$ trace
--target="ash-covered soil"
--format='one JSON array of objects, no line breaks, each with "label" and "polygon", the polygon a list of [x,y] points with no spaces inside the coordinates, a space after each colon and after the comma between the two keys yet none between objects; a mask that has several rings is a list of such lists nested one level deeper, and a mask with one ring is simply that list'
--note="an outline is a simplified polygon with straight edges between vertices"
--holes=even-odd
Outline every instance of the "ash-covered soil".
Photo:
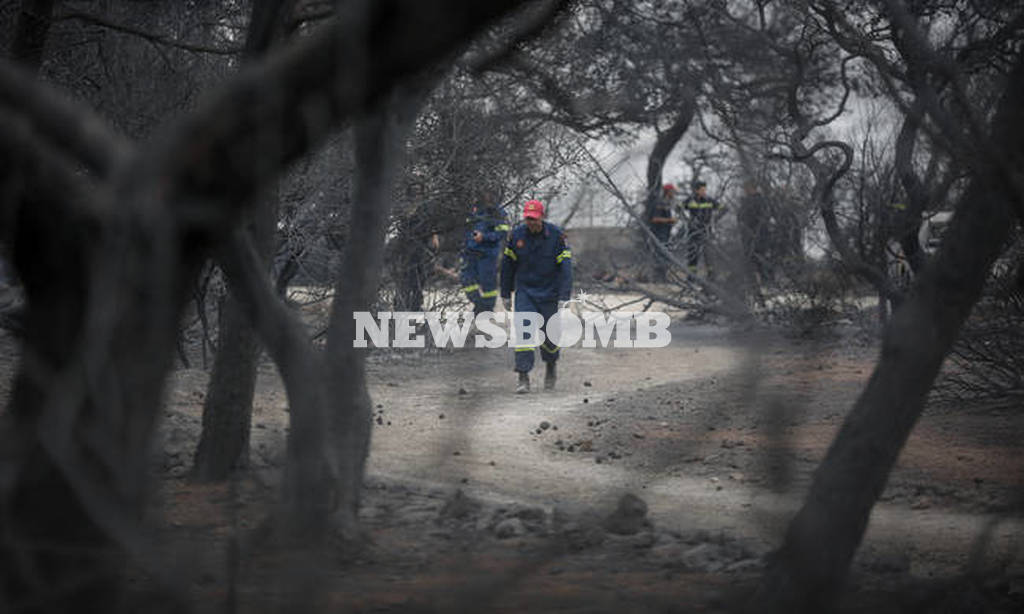
[{"label": "ash-covered soil", "polygon": [[[370,367],[375,429],[362,520],[369,539],[364,547],[336,544],[315,555],[260,548],[250,536],[275,506],[287,432],[287,400],[270,363],[261,368],[252,436],[252,470],[230,485],[199,485],[186,480],[199,428],[206,374],[198,369],[174,372],[156,463],[161,486],[155,514],[165,539],[182,553],[181,579],[204,610],[239,602],[245,611],[277,611],[297,604],[326,605],[337,611],[659,612],[728,611],[754,583],[805,491],[813,471],[871,371],[876,349],[859,335],[838,333],[820,341],[703,325],[674,327],[672,346],[661,349],[565,350],[555,392],[540,392],[540,362],[530,395],[515,395],[510,351],[476,349],[375,354]],[[1024,464],[1019,438],[1024,412],[1003,408],[933,406],[918,425],[876,510],[855,564],[843,611],[1017,611],[1024,602],[1024,566],[1019,552]],[[238,543],[237,565],[229,554]]]}]

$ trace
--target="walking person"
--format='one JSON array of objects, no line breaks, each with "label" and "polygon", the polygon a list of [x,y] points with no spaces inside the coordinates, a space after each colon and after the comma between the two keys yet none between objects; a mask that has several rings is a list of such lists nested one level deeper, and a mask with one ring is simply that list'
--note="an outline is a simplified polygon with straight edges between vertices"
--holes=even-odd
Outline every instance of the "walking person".
[{"label": "walking person", "polygon": [[[515,293],[515,311],[519,313],[536,313],[543,319],[542,332],[547,333],[547,322],[558,310],[559,301],[569,301],[572,291],[572,256],[563,231],[558,227],[544,220],[545,214],[544,206],[540,201],[530,200],[524,204],[523,221],[510,232],[504,252],[501,272],[501,295],[506,311],[511,311],[513,289]],[[515,370],[518,374],[516,393],[522,394],[530,391],[530,372],[534,366],[536,346],[515,347]],[[556,365],[559,355],[559,347],[546,337],[539,350],[546,368],[544,386],[546,390],[553,390],[557,376]]]},{"label": "walking person", "polygon": [[502,242],[509,228],[499,207],[481,207],[475,204],[467,221],[468,225],[461,256],[462,263],[460,277],[463,292],[473,304],[473,314],[494,310],[498,293],[497,285],[498,265]]}]

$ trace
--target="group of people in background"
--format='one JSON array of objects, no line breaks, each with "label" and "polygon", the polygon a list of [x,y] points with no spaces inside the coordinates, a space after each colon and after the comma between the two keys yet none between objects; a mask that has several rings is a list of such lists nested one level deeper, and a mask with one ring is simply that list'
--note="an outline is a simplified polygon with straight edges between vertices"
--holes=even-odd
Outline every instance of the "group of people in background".
[{"label": "group of people in background", "polygon": [[[678,187],[673,184],[665,184],[662,189],[662,194],[655,204],[649,222],[653,234],[663,245],[667,245],[677,223],[684,220],[686,253],[685,259],[689,274],[697,274],[699,264],[703,263],[706,271],[711,275],[706,256],[706,245],[711,233],[713,223],[724,212],[724,208],[718,201],[707,194],[707,185],[704,181],[694,180],[691,184],[691,192],[685,200],[680,200]],[[665,259],[659,254],[655,259],[654,270],[654,278],[658,281],[664,280],[667,266]]]},{"label": "group of people in background", "polygon": [[[461,248],[459,279],[464,293],[473,306],[474,315],[495,310],[499,296],[505,311],[538,313],[545,323],[558,309],[560,301],[568,301],[573,291],[572,256],[563,229],[545,220],[545,206],[539,200],[529,200],[522,206],[520,223],[511,227],[501,207],[479,202],[471,207]],[[676,185],[665,184],[649,219],[652,234],[665,248],[677,224],[682,222],[686,265],[690,274],[696,274],[701,263],[710,278],[712,272],[707,261],[706,248],[714,224],[726,209],[707,193],[707,185],[704,181],[694,180],[688,197],[681,199]],[[538,350],[545,365],[544,387],[549,390],[555,386],[559,348],[546,339],[542,344],[515,347],[516,393],[530,392],[530,375]],[[737,216],[742,240],[752,246],[760,243],[760,230],[765,212],[755,186],[748,184]],[[655,259],[655,280],[665,280],[667,260],[660,256]]]}]

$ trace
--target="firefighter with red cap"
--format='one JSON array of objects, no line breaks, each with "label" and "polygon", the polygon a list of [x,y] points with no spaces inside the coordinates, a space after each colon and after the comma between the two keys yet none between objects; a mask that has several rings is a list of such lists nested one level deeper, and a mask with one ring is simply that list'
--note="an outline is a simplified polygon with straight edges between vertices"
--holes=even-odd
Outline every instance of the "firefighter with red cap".
[{"label": "firefighter with red cap", "polygon": [[[572,256],[564,233],[559,227],[544,220],[545,214],[544,204],[537,200],[529,200],[523,206],[523,222],[512,229],[507,239],[501,271],[501,295],[505,309],[511,312],[513,290],[515,290],[515,311],[521,313],[531,312],[538,314],[543,320],[541,331],[545,333],[545,339],[539,348],[542,360],[546,366],[544,388],[549,390],[554,388],[556,377],[556,363],[559,357],[559,348],[546,337],[546,323],[558,311],[559,301],[569,301],[572,291]],[[527,393],[530,389],[529,374],[534,365],[536,346],[515,347],[515,370],[518,374],[516,393]]]}]

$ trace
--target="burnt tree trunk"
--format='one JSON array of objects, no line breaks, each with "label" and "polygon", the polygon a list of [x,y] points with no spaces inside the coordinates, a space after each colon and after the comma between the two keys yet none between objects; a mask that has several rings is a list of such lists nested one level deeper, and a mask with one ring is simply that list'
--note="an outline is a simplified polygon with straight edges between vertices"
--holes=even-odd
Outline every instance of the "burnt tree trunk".
[{"label": "burnt tree trunk", "polygon": [[52,17],[55,0],[22,0],[22,5],[18,14],[14,38],[10,47],[11,58],[15,61],[33,71],[37,71],[41,65],[47,36],[52,23]]},{"label": "burnt tree trunk", "polygon": [[[1016,185],[990,161],[979,160],[978,170],[959,206],[936,258],[924,270],[884,332],[881,355],[873,373],[816,472],[806,501],[790,524],[784,540],[750,604],[750,612],[820,612],[832,609],[842,588],[852,558],[864,535],[873,505],[883,491],[892,468],[922,410],[934,380],[963,323],[980,295],[988,272],[1003,249],[1014,224],[1013,203],[1021,197]],[[1011,75],[991,125],[991,143],[1007,169],[1019,169],[1024,161],[1024,125],[1018,113],[1024,102],[1024,63],[1019,60]]]},{"label": "burnt tree trunk", "polygon": [[[150,455],[183,306],[205,257],[237,227],[261,186],[352,115],[379,102],[397,83],[446,58],[481,28],[523,2],[515,0],[476,3],[465,0],[401,3],[400,9],[367,4],[372,19],[336,22],[307,37],[293,49],[230,80],[206,106],[187,114],[138,149],[116,135],[98,115],[0,61],[0,215],[17,223],[0,225],[0,238],[14,241],[13,260],[26,291],[26,315],[21,357],[12,394],[0,422],[0,601],[20,611],[116,611],[124,604],[127,564],[138,563],[154,579],[167,572],[142,531],[149,490]],[[279,147],[263,147],[269,137]],[[419,25],[439,14],[426,29]]]},{"label": "burnt tree trunk", "polygon": [[662,196],[663,174],[664,166],[669,156],[676,145],[684,136],[696,112],[696,98],[690,98],[681,107],[671,126],[667,130],[658,133],[655,144],[648,159],[646,174],[646,195],[644,221],[653,229],[650,219],[658,202]]},{"label": "burnt tree trunk", "polygon": [[376,297],[384,255],[385,237],[392,196],[392,187],[405,144],[405,137],[427,93],[424,87],[416,92],[397,91],[380,110],[364,116],[355,129],[356,172],[353,189],[351,220],[354,229],[343,253],[342,271],[337,277],[326,345],[326,384],[331,411],[332,433],[339,455],[339,471],[337,519],[343,529],[355,526],[371,434],[372,406],[365,376],[365,350],[354,348],[355,330],[354,311],[371,311]]},{"label": "burnt tree trunk", "polygon": [[218,343],[203,408],[201,437],[196,450],[193,471],[196,478],[202,481],[214,481],[226,479],[232,470],[248,467],[250,430],[258,360],[261,347],[235,295],[231,293],[223,297],[218,308]]},{"label": "burnt tree trunk", "polygon": [[[201,437],[194,458],[193,475],[201,481],[214,481],[226,479],[232,470],[248,466],[250,435],[254,394],[261,345],[246,315],[248,310],[232,292],[219,304],[218,343],[203,409]],[[276,37],[283,34],[281,24],[290,14],[290,2],[275,0],[256,0],[253,4],[245,51],[246,60],[256,60],[269,49]],[[252,212],[249,228],[253,244],[268,271],[273,256],[277,213],[277,196],[274,192],[263,197]]]}]

